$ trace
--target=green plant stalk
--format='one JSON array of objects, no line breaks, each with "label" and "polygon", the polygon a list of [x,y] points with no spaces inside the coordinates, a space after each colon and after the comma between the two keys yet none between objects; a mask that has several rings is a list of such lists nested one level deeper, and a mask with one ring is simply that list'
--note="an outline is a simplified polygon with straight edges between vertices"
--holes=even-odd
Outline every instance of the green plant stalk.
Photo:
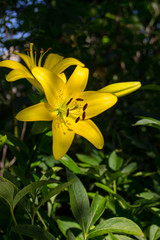
[{"label": "green plant stalk", "polygon": [[[12,209],[10,209],[11,214],[13,221],[16,227],[17,223],[14,213]],[[21,240],[24,240],[23,236],[19,234],[18,234]]]}]

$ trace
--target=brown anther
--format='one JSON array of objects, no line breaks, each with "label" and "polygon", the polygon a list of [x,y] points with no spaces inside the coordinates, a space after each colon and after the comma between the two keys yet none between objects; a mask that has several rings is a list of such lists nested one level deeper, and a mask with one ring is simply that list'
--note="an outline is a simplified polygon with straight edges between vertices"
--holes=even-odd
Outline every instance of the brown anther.
[{"label": "brown anther", "polygon": [[41,48],[40,53],[43,53],[44,52],[43,48]]},{"label": "brown anther", "polygon": [[67,109],[66,117],[70,116],[69,115],[69,109]]},{"label": "brown anther", "polygon": [[74,99],[72,98],[66,103],[66,105],[70,105],[68,104]]},{"label": "brown anther", "polygon": [[88,103],[86,103],[83,107],[83,111],[85,111],[88,105]]},{"label": "brown anther", "polygon": [[51,47],[46,50],[48,51],[52,49],[52,48]]},{"label": "brown anther", "polygon": [[75,121],[76,124],[80,119],[80,117],[77,117]]},{"label": "brown anther", "polygon": [[25,49],[25,51],[30,51],[30,49]]},{"label": "brown anther", "polygon": [[80,98],[76,98],[77,101],[83,101],[85,99]]},{"label": "brown anther", "polygon": [[86,116],[86,113],[84,111],[82,115],[82,120],[84,120]]},{"label": "brown anther", "polygon": [[35,56],[37,54],[36,50],[35,52],[34,50]]}]

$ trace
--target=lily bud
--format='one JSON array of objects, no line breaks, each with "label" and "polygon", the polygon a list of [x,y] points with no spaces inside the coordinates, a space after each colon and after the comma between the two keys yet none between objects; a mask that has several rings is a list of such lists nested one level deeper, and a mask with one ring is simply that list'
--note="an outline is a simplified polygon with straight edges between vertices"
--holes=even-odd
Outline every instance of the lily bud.
[{"label": "lily bud", "polygon": [[141,87],[141,83],[137,81],[133,82],[124,82],[111,84],[97,91],[100,91],[98,92],[108,93],[112,93],[116,95],[117,97],[121,97],[125,95],[129,94],[135,91]]}]

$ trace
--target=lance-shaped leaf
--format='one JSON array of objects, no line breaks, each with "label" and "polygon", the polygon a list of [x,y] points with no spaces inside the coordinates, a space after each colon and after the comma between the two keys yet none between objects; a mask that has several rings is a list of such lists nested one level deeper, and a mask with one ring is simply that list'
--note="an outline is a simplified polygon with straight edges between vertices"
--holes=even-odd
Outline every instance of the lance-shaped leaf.
[{"label": "lance-shaped leaf", "polygon": [[141,230],[138,225],[129,219],[122,217],[115,217],[107,220],[103,221],[99,224],[92,230],[89,233],[87,237],[87,239],[90,239],[97,236],[104,235],[111,232],[112,233],[121,233],[125,234],[138,235],[143,236],[143,232]]},{"label": "lance-shaped leaf", "polygon": [[0,198],[2,198],[7,202],[10,207],[11,210],[13,206],[13,204],[14,188],[12,184],[9,182],[0,182]]},{"label": "lance-shaped leaf", "polygon": [[87,231],[87,225],[89,218],[89,201],[87,193],[83,185],[76,175],[70,172],[68,172],[67,175],[69,180],[73,179],[77,179],[76,180],[69,188],[69,190],[71,209],[73,214],[77,221],[80,225],[84,235]]},{"label": "lance-shaped leaf", "polygon": [[98,194],[97,192],[94,197],[90,208],[90,212],[88,222],[88,229],[86,230],[89,230],[93,225],[97,221],[104,211],[106,206],[106,198],[103,197],[99,195]]},{"label": "lance-shaped leaf", "polygon": [[15,207],[20,200],[27,194],[35,190],[36,189],[41,187],[45,185],[53,182],[53,180],[40,180],[42,181],[37,181],[30,184],[26,186],[16,194],[16,195],[13,202],[13,208],[15,208]]},{"label": "lance-shaped leaf", "polygon": [[67,234],[67,240],[76,240],[76,239],[72,232],[69,230]]},{"label": "lance-shaped leaf", "polygon": [[46,195],[44,196],[37,207],[35,208],[35,212],[33,213],[36,213],[41,206],[52,197],[55,195],[59,194],[59,193],[72,184],[74,184],[72,183],[76,180],[72,179],[74,180],[71,179],[71,180],[67,182],[56,187],[52,190]]},{"label": "lance-shaped leaf", "polygon": [[31,225],[27,224],[21,224],[14,226],[12,229],[12,231],[16,232],[16,233],[30,237],[33,239],[40,240],[56,240],[56,238],[51,234],[45,230],[41,228],[38,226]]}]

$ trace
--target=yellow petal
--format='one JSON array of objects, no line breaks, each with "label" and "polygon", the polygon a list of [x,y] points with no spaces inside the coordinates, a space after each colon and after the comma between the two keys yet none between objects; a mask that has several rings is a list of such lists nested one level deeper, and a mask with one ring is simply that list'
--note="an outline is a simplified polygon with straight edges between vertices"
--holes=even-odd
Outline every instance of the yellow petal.
[{"label": "yellow petal", "polygon": [[91,118],[99,114],[112,107],[117,101],[117,97],[115,95],[108,93],[102,93],[95,91],[85,91],[87,92],[83,92],[80,96],[80,98],[84,99],[84,102],[81,103],[85,104],[83,105],[88,104],[86,110],[85,109],[86,115],[85,119],[90,118]]},{"label": "yellow petal", "polygon": [[58,122],[60,121],[55,120],[52,124],[53,138],[53,154],[55,159],[58,160],[67,152],[71,145],[75,135],[74,131],[68,130],[67,126],[63,123]]},{"label": "yellow petal", "polygon": [[27,72],[27,68],[20,63],[13,60],[5,60],[0,62],[0,67],[5,67],[13,69],[19,69],[26,70]]},{"label": "yellow petal", "polygon": [[80,93],[84,91],[86,87],[88,79],[89,71],[89,69],[88,68],[84,68],[79,66],[77,66],[66,84],[68,94],[71,95],[69,94],[76,95],[78,93]]},{"label": "yellow petal", "polygon": [[63,73],[61,73],[56,76],[60,77],[63,81],[65,84],[67,81],[66,75]]},{"label": "yellow petal", "polygon": [[12,52],[15,54],[21,57],[28,67],[30,70],[34,65],[34,64],[29,56],[25,54],[16,52]]},{"label": "yellow petal", "polygon": [[106,92],[110,93],[114,93],[117,97],[120,97],[131,93],[135,91],[141,87],[141,83],[139,82],[124,82],[120,83],[115,83],[107,86],[99,90],[99,92],[108,93]]},{"label": "yellow petal", "polygon": [[43,66],[45,68],[54,72],[54,66],[59,62],[61,62],[64,57],[57,54],[50,53],[47,57]]},{"label": "yellow petal", "polygon": [[19,79],[25,78],[29,78],[34,79],[33,75],[28,72],[30,71],[26,71],[22,69],[15,69],[13,70],[7,75],[6,80],[10,82],[15,81]]},{"label": "yellow petal", "polygon": [[46,102],[42,102],[40,103],[39,103],[30,107],[26,108],[18,113],[16,116],[16,119],[20,121],[52,121],[56,115],[56,112],[51,112],[47,110],[47,105],[46,107],[47,103]]},{"label": "yellow petal", "polygon": [[[44,91],[49,104],[54,107],[56,107],[58,103],[57,98],[61,97],[61,102],[64,97],[65,99],[66,90],[66,86],[62,80],[62,79],[57,76],[57,75],[50,71],[42,67],[36,67],[34,68],[33,68],[32,72],[36,79],[38,80],[42,87]],[[59,98],[58,100],[60,101]]]},{"label": "yellow petal", "polygon": [[72,65],[78,65],[82,67],[85,65],[78,60],[74,58],[66,58],[64,59],[54,66],[54,69],[51,69],[57,74],[58,74],[62,72],[67,68]]},{"label": "yellow petal", "polygon": [[104,144],[104,140],[102,135],[100,131],[96,125],[95,125],[93,121],[89,120],[83,120],[85,121],[80,121],[72,125],[72,129],[76,132],[75,133],[85,138],[93,144],[96,148],[101,149],[102,149]]}]

